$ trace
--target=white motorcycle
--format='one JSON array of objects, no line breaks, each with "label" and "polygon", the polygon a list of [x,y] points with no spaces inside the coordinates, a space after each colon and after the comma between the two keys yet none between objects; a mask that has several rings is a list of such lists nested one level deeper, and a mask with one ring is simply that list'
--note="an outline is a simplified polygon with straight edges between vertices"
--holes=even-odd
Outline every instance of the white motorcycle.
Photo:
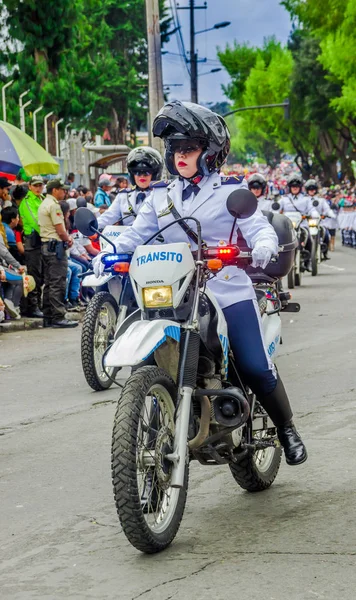
[{"label": "white motorcycle", "polygon": [[[129,312],[135,308],[134,297],[127,273],[119,271],[120,267],[116,267],[116,270],[112,270],[105,273],[101,277],[97,278],[92,271],[85,273],[82,283],[82,288],[93,289],[95,293],[87,307],[83,322],[81,341],[81,357],[83,371],[88,384],[94,391],[103,391],[111,386],[119,369],[103,367],[103,358],[105,353],[114,340],[116,330],[124,320]],[[112,244],[122,232],[126,230],[127,226],[106,226],[100,238],[101,250]]]},{"label": "white motorcycle", "polygon": [[[203,465],[228,464],[235,481],[243,488],[251,492],[261,491],[271,486],[278,472],[282,453],[273,424],[250,390],[243,383],[229,347],[227,327],[223,312],[206,284],[209,279],[227,264],[245,268],[251,263],[251,252],[241,252],[238,246],[231,244],[221,247],[203,248],[199,221],[190,217],[197,224],[198,250],[193,255],[187,243],[164,244],[159,248],[149,240],[132,254],[105,255],[102,259],[108,273],[119,264],[128,270],[139,309],[125,320],[117,330],[115,340],[104,357],[105,369],[132,367],[132,373],[121,392],[114,423],[112,442],[112,475],[116,507],[123,530],[131,544],[143,552],[154,553],[167,547],[177,534],[183,515],[187,495],[189,462],[196,459]],[[272,215],[280,244],[280,253],[265,271],[256,273],[257,291],[265,343],[272,361],[277,357],[281,337],[280,300],[274,283],[289,271],[294,259],[296,236],[288,219],[281,215]],[[235,217],[246,218],[255,212],[256,200],[248,190],[237,190],[227,200],[227,208]],[[95,217],[89,214],[87,228],[95,227]]]},{"label": "white motorcycle", "polygon": [[311,272],[312,276],[316,276],[318,273],[318,267],[321,262],[321,236],[320,238],[321,230],[321,216],[317,217],[309,217],[308,220],[309,229],[309,233],[311,237],[311,254],[310,258],[311,262]]},{"label": "white motorcycle", "polygon": [[306,260],[306,254],[307,252],[305,248],[308,238],[308,233],[306,229],[301,226],[303,219],[303,217],[301,213],[297,211],[284,212],[284,214],[291,222],[297,236],[298,242],[298,246],[295,253],[294,263],[288,274],[288,286],[290,290],[297,286],[301,285],[304,261]]}]

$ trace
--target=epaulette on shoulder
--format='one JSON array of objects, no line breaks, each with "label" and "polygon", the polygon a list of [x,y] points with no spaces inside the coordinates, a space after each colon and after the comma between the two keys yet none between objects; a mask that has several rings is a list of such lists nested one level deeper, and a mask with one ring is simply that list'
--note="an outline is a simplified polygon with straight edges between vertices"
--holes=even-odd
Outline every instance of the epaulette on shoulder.
[{"label": "epaulette on shoulder", "polygon": [[172,181],[166,180],[162,180],[158,181],[155,181],[150,184],[150,189],[163,188],[165,188],[169,186],[171,182]]},{"label": "epaulette on shoulder", "polygon": [[237,184],[241,184],[244,178],[243,174],[239,176],[235,175],[233,176],[225,176],[221,177],[221,183],[222,185]]},{"label": "epaulette on shoulder", "polygon": [[125,193],[127,194],[132,192],[134,190],[131,188],[123,188],[118,191],[119,194]]}]

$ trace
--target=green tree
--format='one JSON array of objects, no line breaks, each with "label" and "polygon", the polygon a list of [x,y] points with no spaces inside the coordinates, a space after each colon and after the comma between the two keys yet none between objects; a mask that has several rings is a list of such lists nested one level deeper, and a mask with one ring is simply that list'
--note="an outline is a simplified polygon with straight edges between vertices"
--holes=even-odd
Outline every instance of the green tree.
[{"label": "green tree", "polygon": [[[0,62],[4,80],[10,76],[16,80],[9,95],[8,116],[12,123],[19,124],[18,104],[17,100],[21,92],[29,88],[33,109],[42,104],[46,111],[54,111],[56,118],[63,118],[79,128],[85,127],[95,133],[102,133],[107,126],[113,143],[125,142],[128,122],[133,137],[139,124],[146,121],[147,101],[147,56],[144,0],[100,0],[24,0],[20,3],[15,0],[2,0]],[[160,0],[163,15],[162,30],[165,36],[170,23],[164,10],[164,0]]]},{"label": "green tree", "polygon": [[[354,176],[351,162],[355,159],[356,133],[356,3],[352,0],[284,0],[284,4],[301,28],[296,32],[302,41],[294,54],[296,61],[301,63],[305,60],[309,79],[313,84],[306,94],[310,101],[301,93],[306,111],[304,121],[315,122],[314,136],[320,140],[321,156],[319,152],[320,148],[316,147],[315,155],[328,173],[335,181],[336,173],[336,158],[341,161],[342,171],[353,180]],[[305,89],[302,79],[304,73],[299,82],[300,89]]]},{"label": "green tree", "polygon": [[[219,51],[219,57],[222,63],[228,71],[232,79],[231,84],[225,88],[225,92],[235,107],[251,106],[278,103],[284,100],[288,96],[290,88],[290,78],[293,67],[292,53],[273,38],[265,39],[263,48],[251,48],[245,44],[241,45],[235,44],[233,48],[228,46],[225,52]],[[283,152],[289,149],[288,127],[283,117],[282,109],[263,109],[243,112],[236,117],[228,117],[237,119],[239,134],[233,136],[232,144],[236,154],[248,147],[266,160],[267,164],[274,165],[279,161]]]}]

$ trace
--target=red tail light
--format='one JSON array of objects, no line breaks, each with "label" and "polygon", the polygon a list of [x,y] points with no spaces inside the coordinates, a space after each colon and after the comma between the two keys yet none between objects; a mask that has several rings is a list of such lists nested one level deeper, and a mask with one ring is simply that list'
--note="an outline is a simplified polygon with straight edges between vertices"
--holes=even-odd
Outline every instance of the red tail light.
[{"label": "red tail light", "polygon": [[227,259],[235,258],[239,256],[240,252],[239,247],[235,246],[226,246],[222,247],[209,248],[204,251],[204,258],[218,258],[222,260]]}]

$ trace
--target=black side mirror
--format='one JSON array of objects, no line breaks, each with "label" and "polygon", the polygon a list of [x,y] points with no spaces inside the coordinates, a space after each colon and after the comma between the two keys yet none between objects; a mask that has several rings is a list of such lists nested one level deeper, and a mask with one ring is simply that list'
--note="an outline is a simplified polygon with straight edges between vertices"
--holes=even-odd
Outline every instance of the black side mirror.
[{"label": "black side mirror", "polygon": [[76,211],[74,222],[75,226],[83,235],[87,237],[91,236],[95,233],[98,228],[98,223],[96,217],[88,208],[82,207]]},{"label": "black side mirror", "polygon": [[280,208],[280,204],[277,202],[273,202],[271,208],[276,211],[278,210],[279,212]]},{"label": "black side mirror", "polygon": [[314,200],[313,203],[312,203],[314,207],[320,206],[319,205],[319,201],[318,200]]},{"label": "black side mirror", "polygon": [[253,193],[249,190],[244,189],[240,189],[232,192],[227,199],[226,204],[228,210],[230,214],[236,218],[240,219],[244,219],[248,218],[254,214],[256,210],[257,206],[257,200]]}]

